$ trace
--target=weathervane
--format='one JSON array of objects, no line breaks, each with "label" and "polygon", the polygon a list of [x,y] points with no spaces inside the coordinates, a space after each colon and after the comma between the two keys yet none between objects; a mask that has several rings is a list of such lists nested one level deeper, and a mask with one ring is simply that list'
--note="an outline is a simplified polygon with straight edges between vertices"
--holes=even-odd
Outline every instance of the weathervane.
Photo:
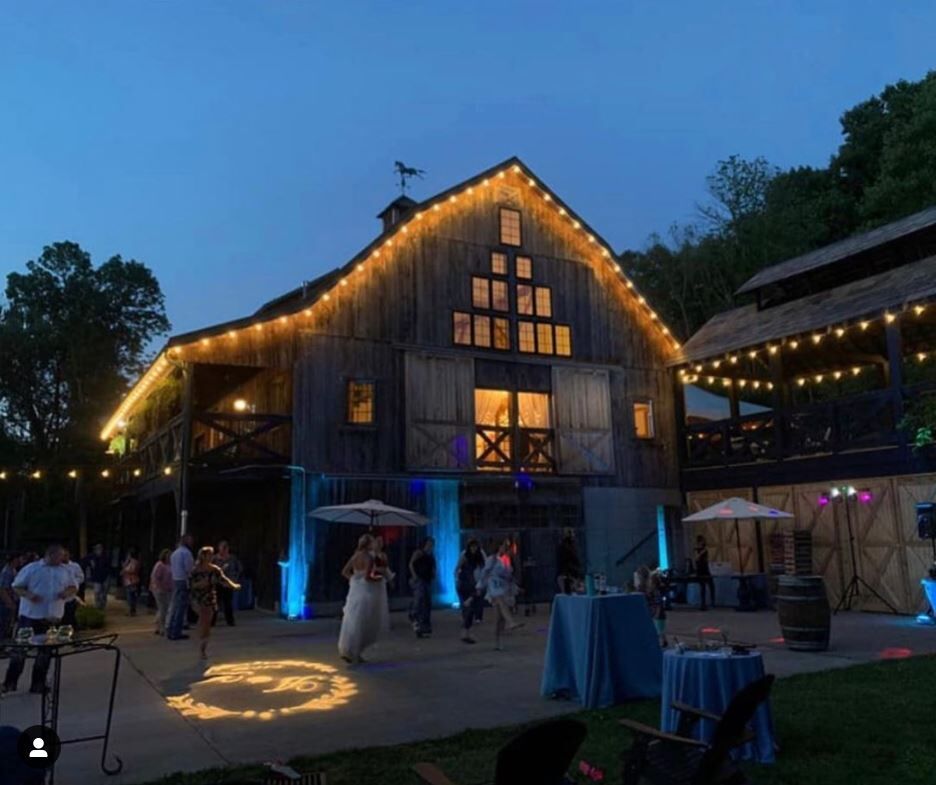
[{"label": "weathervane", "polygon": [[401,194],[405,195],[408,178],[417,177],[421,179],[425,171],[414,167],[407,167],[402,161],[395,161],[394,168],[395,172],[399,174],[400,178],[400,182]]}]

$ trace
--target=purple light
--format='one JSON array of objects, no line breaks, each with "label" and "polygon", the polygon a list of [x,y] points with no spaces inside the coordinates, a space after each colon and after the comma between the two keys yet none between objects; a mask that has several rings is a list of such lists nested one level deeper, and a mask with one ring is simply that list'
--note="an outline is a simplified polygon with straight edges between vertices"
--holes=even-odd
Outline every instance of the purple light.
[{"label": "purple light", "polygon": [[859,490],[858,495],[859,502],[865,504],[869,504],[873,498],[873,493],[869,490]]},{"label": "purple light", "polygon": [[826,494],[820,494],[818,498],[818,504],[821,508],[827,506],[830,502],[830,497]]}]

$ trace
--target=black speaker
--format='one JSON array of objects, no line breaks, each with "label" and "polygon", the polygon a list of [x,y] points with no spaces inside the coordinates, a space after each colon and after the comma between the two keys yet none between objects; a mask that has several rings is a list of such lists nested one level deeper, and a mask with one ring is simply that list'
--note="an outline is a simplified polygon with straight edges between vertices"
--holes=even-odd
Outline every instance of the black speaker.
[{"label": "black speaker", "polygon": [[917,525],[919,538],[924,539],[936,539],[936,503],[930,502],[922,502],[916,504]]}]

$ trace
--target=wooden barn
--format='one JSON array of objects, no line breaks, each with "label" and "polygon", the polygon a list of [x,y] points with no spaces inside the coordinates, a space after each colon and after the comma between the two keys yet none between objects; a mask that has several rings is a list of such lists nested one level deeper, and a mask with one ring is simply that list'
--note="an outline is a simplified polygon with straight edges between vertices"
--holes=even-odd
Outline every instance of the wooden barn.
[{"label": "wooden barn", "polygon": [[[686,394],[677,400],[683,409],[680,419],[681,480],[690,512],[729,496],[740,496],[795,513],[794,526],[812,532],[813,569],[824,576],[833,605],[852,576],[848,524],[852,522],[859,574],[894,608],[911,613],[925,608],[920,582],[936,554],[932,542],[919,538],[916,503],[936,500],[936,453],[919,426],[934,409],[936,385],[936,208],[765,269],[739,289],[754,302],[714,317],[684,345],[674,363]],[[744,567],[749,570],[769,569],[771,533],[790,524],[775,521],[742,527]],[[732,530],[718,523],[685,532],[687,538],[703,530],[718,560],[737,563]],[[885,606],[865,590],[857,607],[880,610]],[[853,488],[853,495],[832,490]]]},{"label": "wooden barn", "polygon": [[[451,575],[461,542],[471,535],[486,541],[516,534],[528,597],[545,598],[555,591],[555,550],[563,527],[577,528],[589,569],[606,572],[610,583],[623,583],[640,561],[656,562],[659,533],[680,516],[672,361],[680,346],[624,274],[609,244],[515,157],[420,203],[403,195],[380,213],[381,234],[343,266],[268,303],[244,318],[173,337],[115,411],[101,434],[119,456],[121,483],[113,514],[122,541],[154,554],[187,528],[202,542],[230,539],[254,579],[259,601],[294,616],[343,599],[339,570],[360,530],[310,520],[308,510],[320,505],[377,499],[426,512],[438,544],[441,602],[454,599]],[[387,531],[390,557],[401,574],[413,543],[412,531]]]}]

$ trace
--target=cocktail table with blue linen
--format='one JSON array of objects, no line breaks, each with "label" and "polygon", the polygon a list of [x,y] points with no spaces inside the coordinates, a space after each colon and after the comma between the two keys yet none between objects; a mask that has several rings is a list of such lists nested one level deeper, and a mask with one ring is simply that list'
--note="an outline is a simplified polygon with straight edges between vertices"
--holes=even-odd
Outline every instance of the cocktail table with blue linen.
[{"label": "cocktail table with blue linen", "polygon": [[[745,654],[726,654],[721,651],[698,651],[671,649],[665,652],[663,658],[662,715],[661,727],[664,732],[676,733],[680,713],[672,708],[672,702],[678,702],[719,715],[723,714],[734,695],[742,688],[765,675],[762,655],[757,652]],[[772,718],[769,703],[759,705],[752,722],[755,740],[736,751],[737,758],[772,764],[775,760]],[[715,722],[702,719],[694,728],[694,738],[710,741]]]},{"label": "cocktail table with blue linen", "polygon": [[658,637],[643,594],[613,594],[605,596],[557,595],[553,603],[541,689],[541,694],[547,697],[565,693],[588,708],[608,707],[629,699],[657,697],[661,688],[662,660]]}]

